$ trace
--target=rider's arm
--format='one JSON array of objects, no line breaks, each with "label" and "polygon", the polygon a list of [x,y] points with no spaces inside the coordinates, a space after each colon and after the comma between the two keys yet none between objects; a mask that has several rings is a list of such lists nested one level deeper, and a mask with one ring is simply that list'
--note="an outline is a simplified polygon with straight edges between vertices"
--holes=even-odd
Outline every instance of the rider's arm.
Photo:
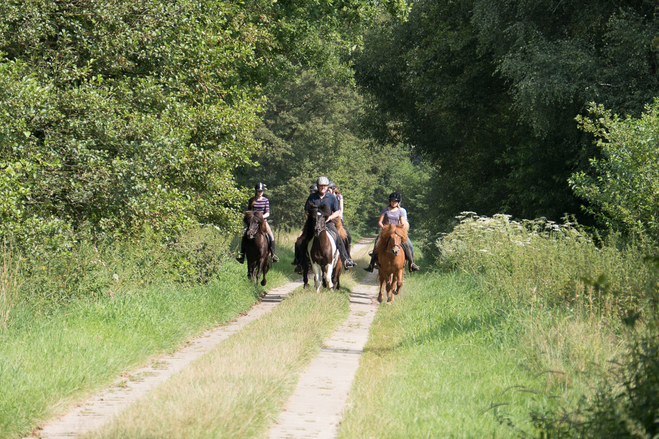
[{"label": "rider's arm", "polygon": [[328,222],[340,216],[341,212],[342,211],[338,210],[333,213],[327,218],[326,222]]},{"label": "rider's arm", "polygon": [[379,220],[378,221],[378,225],[381,229],[384,228],[383,221],[384,217],[384,213],[383,212],[380,216]]},{"label": "rider's arm", "polygon": [[344,199],[342,198],[339,199],[340,207],[340,214],[342,218],[344,211]]},{"label": "rider's arm", "polygon": [[267,201],[265,212],[263,214],[263,218],[265,219],[269,217],[270,216],[269,201],[269,200]]}]

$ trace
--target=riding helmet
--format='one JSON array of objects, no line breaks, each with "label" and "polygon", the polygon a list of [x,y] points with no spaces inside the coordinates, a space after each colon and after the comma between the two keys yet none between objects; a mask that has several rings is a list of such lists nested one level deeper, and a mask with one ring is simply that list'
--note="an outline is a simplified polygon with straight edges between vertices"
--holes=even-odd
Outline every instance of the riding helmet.
[{"label": "riding helmet", "polygon": [[329,188],[331,189],[336,187],[336,186],[335,182],[331,181],[330,180],[328,187]]},{"label": "riding helmet", "polygon": [[255,190],[258,191],[264,191],[265,189],[265,185],[262,183],[260,182],[255,185]]},{"label": "riding helmet", "polygon": [[322,176],[318,178],[317,183],[318,186],[324,185],[325,186],[329,186],[329,180],[326,176]]},{"label": "riding helmet", "polygon": [[313,184],[309,187],[309,191],[316,192],[317,192],[318,188],[317,184],[313,183],[315,184]]},{"label": "riding helmet", "polygon": [[393,199],[397,201],[397,202],[401,202],[402,198],[400,193],[396,192],[392,192],[389,196],[389,200]]}]

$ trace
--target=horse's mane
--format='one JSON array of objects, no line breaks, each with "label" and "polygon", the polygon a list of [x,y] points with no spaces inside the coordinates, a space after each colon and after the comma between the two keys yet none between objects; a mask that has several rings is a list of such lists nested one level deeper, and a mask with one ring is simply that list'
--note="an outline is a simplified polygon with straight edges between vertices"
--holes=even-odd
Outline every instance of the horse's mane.
[{"label": "horse's mane", "polygon": [[407,242],[408,237],[407,234],[408,228],[404,225],[395,225],[389,224],[384,227],[381,231],[375,250],[374,250],[376,254],[380,254],[384,251],[386,251],[386,247],[389,239],[394,233],[401,237],[401,242],[403,243]]},{"label": "horse's mane", "polygon": [[253,220],[258,223],[260,231],[263,233],[266,233],[265,218],[264,220],[262,212],[258,211],[253,211],[250,210],[246,211],[243,219],[243,223],[245,227],[249,227]]},{"label": "horse's mane", "polygon": [[[315,222],[315,217],[318,211],[326,218],[332,214],[331,209],[328,205],[325,204],[318,206],[313,205],[309,206],[308,213],[307,223],[306,227],[311,227],[312,229]],[[338,217],[331,221],[334,223],[341,239],[346,240],[347,238],[347,233]]]}]

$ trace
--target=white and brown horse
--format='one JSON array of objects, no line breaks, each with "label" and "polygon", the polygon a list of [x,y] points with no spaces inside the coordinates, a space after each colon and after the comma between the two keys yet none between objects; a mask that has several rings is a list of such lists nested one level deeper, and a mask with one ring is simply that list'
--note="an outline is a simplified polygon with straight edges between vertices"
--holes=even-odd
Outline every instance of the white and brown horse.
[{"label": "white and brown horse", "polygon": [[[309,209],[308,223],[310,222],[309,226],[313,226],[313,237],[308,242],[306,250],[314,275],[314,285],[316,292],[320,291],[321,286],[331,289],[333,288],[337,290],[340,288],[340,277],[342,266],[337,246],[334,237],[327,229],[326,225],[327,219],[331,214],[326,205],[319,208],[314,207]],[[308,286],[308,279],[306,270],[304,270],[303,276],[304,286]]]}]

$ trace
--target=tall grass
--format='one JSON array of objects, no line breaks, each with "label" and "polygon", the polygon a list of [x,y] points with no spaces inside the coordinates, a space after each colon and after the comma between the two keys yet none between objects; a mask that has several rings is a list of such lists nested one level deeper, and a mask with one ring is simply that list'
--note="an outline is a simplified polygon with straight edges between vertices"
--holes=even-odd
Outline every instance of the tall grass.
[{"label": "tall grass", "polygon": [[584,312],[599,317],[616,317],[626,310],[640,306],[638,291],[643,291],[652,278],[652,267],[642,262],[648,250],[641,244],[623,243],[614,234],[602,245],[598,245],[576,225],[571,223],[559,224],[542,219],[536,220],[512,221],[508,215],[496,215],[492,218],[482,217],[472,213],[466,213],[460,217],[461,221],[454,231],[437,241],[440,253],[438,264],[442,269],[457,269],[473,275],[482,275],[485,291],[507,301],[532,305],[536,308],[546,306],[564,306],[576,313]]},{"label": "tall grass", "polygon": [[[176,241],[164,244],[155,239],[99,245],[87,243],[45,258],[5,251],[0,279],[0,438],[11,438],[30,433],[37,425],[65,411],[70,405],[110,383],[123,372],[141,365],[158,355],[175,350],[191,337],[248,309],[265,291],[259,286],[248,282],[245,267],[232,259],[229,239],[212,228],[194,229]],[[281,263],[274,266],[268,277],[268,287],[280,285],[288,281],[285,264]],[[285,256],[293,251],[285,244],[279,251]]]},{"label": "tall grass", "polygon": [[659,294],[656,257],[650,257],[656,250],[640,241],[623,241],[614,234],[598,246],[574,224],[557,224],[544,220],[512,222],[509,216],[497,215],[493,218],[480,217],[472,213],[465,213],[455,231],[436,242],[440,252],[439,265],[463,271],[482,279],[482,293],[511,304],[509,315],[529,313],[529,321],[525,328],[523,348],[533,368],[546,369],[549,388],[573,389],[579,379],[578,372],[590,372],[590,388],[583,389],[580,400],[559,408],[546,406],[531,413],[534,424],[533,435],[541,437],[653,437],[659,433],[659,379],[657,330]]}]

